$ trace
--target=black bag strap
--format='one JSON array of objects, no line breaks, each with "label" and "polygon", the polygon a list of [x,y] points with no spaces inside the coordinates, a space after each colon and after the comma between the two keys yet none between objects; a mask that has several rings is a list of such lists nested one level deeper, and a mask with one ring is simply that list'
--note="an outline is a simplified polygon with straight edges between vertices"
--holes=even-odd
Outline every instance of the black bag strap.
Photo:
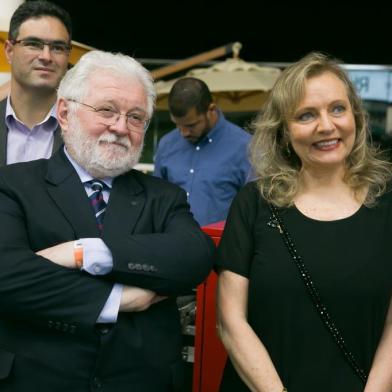
[{"label": "black bag strap", "polygon": [[269,205],[272,215],[272,221],[268,222],[268,226],[276,227],[279,231],[286,246],[298,270],[300,276],[305,286],[315,308],[328,332],[329,332],[335,343],[343,353],[345,359],[365,386],[367,379],[367,375],[359,365],[356,359],[352,353],[348,348],[339,330],[332,319],[325,305],[322,303],[320,295],[301,257],[297,251],[294,243],[285,226],[281,216],[275,206],[270,203]]}]

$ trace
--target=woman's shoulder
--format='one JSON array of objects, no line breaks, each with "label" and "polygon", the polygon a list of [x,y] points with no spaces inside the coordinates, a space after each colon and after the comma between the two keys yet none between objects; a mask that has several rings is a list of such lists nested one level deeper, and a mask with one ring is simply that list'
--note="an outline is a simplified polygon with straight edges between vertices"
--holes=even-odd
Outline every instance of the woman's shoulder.
[{"label": "woman's shoulder", "polygon": [[238,193],[238,196],[242,198],[250,198],[259,199],[262,201],[264,200],[261,194],[258,182],[257,180],[254,180],[247,183],[242,187]]},{"label": "woman's shoulder", "polygon": [[266,205],[266,202],[261,193],[257,180],[246,183],[241,189],[240,189],[234,199],[233,204],[237,205],[256,206]]},{"label": "woman's shoulder", "polygon": [[257,181],[253,181],[244,185],[239,191],[235,197],[232,203],[229,214],[230,218],[236,217],[235,219],[241,218],[248,222],[254,222],[259,219],[263,216],[269,214],[269,208],[267,202],[262,195]]}]

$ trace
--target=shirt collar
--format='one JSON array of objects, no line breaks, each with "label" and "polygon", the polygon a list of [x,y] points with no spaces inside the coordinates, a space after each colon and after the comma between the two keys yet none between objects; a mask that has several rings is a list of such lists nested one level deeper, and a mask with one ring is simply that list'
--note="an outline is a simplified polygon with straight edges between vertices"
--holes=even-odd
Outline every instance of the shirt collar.
[{"label": "shirt collar", "polygon": [[225,118],[222,112],[218,109],[217,108],[218,115],[218,119],[215,125],[214,126],[206,135],[200,142],[206,142],[204,141],[210,142],[214,141],[215,138],[222,128],[225,121]]},{"label": "shirt collar", "polygon": [[[40,123],[39,123],[34,126],[42,126],[42,129],[53,132],[57,129],[58,125],[56,114],[57,105],[55,104]],[[10,97],[9,95],[7,98],[6,104],[5,121],[8,128],[12,127],[12,122],[18,122],[21,124],[25,125],[17,116],[11,104]]]},{"label": "shirt collar", "polygon": [[[65,146],[64,145],[64,150],[65,154],[76,171],[82,183],[95,179],[95,178],[76,162],[69,154]],[[100,180],[105,183],[111,190],[112,187],[113,177],[106,177]]]}]

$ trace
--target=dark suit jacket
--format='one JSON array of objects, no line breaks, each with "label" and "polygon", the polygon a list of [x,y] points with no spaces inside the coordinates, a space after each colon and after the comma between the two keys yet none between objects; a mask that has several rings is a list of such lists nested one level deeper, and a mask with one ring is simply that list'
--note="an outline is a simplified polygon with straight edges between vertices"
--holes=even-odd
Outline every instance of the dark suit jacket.
[{"label": "dark suit jacket", "polygon": [[[0,101],[0,167],[6,165],[7,149],[7,142],[8,128],[6,127],[5,120],[6,103],[6,99]],[[58,126],[54,134],[53,153],[57,151],[62,144],[61,131],[60,127]]]},{"label": "dark suit jacket", "polygon": [[[213,246],[210,239],[202,232],[190,213],[184,192],[177,186],[133,170],[115,179],[106,212],[102,239],[112,252],[114,267],[111,273],[102,277],[91,276],[85,272],[61,267],[34,253],[39,250],[70,240],[99,236],[95,219],[84,188],[62,149],[51,158],[7,166],[0,169],[0,388],[2,392],[24,392],[28,391],[51,392],[85,392],[93,390],[116,392],[150,392],[171,391],[180,385],[181,369],[181,337],[179,316],[175,300],[176,295],[188,292],[203,280],[210,271]],[[96,321],[111,291],[114,282],[146,288],[170,297],[142,312],[120,313],[114,327],[97,329]]]}]

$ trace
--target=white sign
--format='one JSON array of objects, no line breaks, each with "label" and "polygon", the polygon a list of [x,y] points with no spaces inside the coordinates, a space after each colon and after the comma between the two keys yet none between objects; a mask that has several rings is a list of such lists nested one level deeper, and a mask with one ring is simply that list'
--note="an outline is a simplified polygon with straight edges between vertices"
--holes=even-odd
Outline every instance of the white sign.
[{"label": "white sign", "polygon": [[392,70],[349,70],[348,73],[362,99],[367,100],[371,100],[387,102],[392,102]]}]

